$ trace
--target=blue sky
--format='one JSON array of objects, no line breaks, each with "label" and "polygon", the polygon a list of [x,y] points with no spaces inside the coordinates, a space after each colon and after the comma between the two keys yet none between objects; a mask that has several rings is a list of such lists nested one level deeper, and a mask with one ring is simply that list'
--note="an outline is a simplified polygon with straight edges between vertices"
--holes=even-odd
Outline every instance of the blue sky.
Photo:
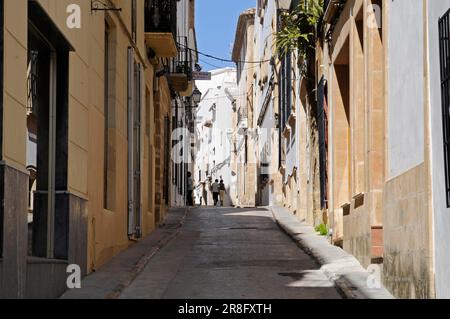
[{"label": "blue sky", "polygon": [[[198,46],[200,52],[228,59],[231,59],[231,54],[238,18],[241,12],[249,8],[255,7],[256,0],[196,0],[196,31]],[[200,63],[204,71],[208,71],[217,68],[206,63],[209,63],[218,67],[234,66],[234,64],[217,61],[200,55]]]}]

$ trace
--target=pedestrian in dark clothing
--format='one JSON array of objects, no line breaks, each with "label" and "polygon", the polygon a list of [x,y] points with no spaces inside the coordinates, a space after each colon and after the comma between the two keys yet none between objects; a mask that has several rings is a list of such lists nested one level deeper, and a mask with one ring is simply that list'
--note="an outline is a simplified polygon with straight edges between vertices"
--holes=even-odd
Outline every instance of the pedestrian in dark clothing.
[{"label": "pedestrian in dark clothing", "polygon": [[226,192],[226,188],[223,180],[221,180],[219,185],[220,199],[221,206],[224,206],[224,200]]},{"label": "pedestrian in dark clothing", "polygon": [[193,206],[193,181],[191,176],[192,176],[191,172],[188,172],[187,175],[187,205],[189,206]]},{"label": "pedestrian in dark clothing", "polygon": [[216,179],[214,183],[212,184],[211,189],[213,196],[214,206],[217,206],[219,200],[219,196],[220,188],[219,190],[220,184],[219,186],[219,181]]}]

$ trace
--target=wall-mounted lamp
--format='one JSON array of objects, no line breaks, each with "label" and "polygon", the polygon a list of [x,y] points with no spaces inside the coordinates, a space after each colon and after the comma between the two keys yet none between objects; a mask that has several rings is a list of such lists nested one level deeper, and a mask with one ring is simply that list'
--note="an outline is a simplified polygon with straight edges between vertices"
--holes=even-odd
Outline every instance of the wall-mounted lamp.
[{"label": "wall-mounted lamp", "polygon": [[202,95],[201,91],[197,88],[196,87],[192,94],[192,98],[194,102],[194,103],[199,104],[201,101]]}]

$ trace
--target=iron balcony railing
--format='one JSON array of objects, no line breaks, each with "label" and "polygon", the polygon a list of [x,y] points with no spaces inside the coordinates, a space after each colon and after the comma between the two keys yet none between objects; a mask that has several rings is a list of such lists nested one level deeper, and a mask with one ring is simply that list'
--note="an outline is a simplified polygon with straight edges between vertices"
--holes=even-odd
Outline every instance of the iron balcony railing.
[{"label": "iron balcony railing", "polygon": [[149,32],[172,33],[176,38],[177,32],[177,0],[145,0],[145,6],[144,10],[145,20],[145,32]]},{"label": "iron balcony railing", "polygon": [[169,67],[169,73],[174,74],[186,74],[189,81],[193,80],[192,79],[192,72],[193,66],[192,59],[192,55],[191,51],[188,46],[188,42],[187,37],[177,37],[178,52],[176,57],[170,60]]}]

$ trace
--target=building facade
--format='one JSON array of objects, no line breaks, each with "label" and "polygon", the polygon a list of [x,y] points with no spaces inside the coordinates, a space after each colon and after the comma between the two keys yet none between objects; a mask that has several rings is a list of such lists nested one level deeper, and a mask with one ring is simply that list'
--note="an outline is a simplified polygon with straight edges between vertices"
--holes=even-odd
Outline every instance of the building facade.
[{"label": "building facade", "polygon": [[255,135],[258,131],[255,129],[254,112],[254,76],[256,68],[253,62],[254,48],[254,35],[255,9],[249,9],[241,14],[238,22],[233,50],[233,60],[237,66],[237,94],[236,105],[233,111],[232,125],[233,131],[232,164],[233,176],[235,176],[235,187],[232,193],[236,206],[243,207],[255,207],[258,201],[257,196],[258,192],[257,187],[257,169],[256,142]]},{"label": "building facade", "polygon": [[[239,94],[233,125],[239,130],[239,105],[252,105],[246,124],[257,132],[253,137],[257,170],[256,178],[236,165],[237,194],[246,194],[244,183],[255,183],[255,205],[284,206],[302,221],[315,226],[327,224],[329,240],[355,256],[363,266],[378,265],[384,284],[397,298],[449,298],[448,218],[450,174],[448,138],[449,130],[448,97],[448,34],[450,26],[448,1],[382,1],[374,0],[324,1],[323,16],[315,28],[317,41],[313,51],[302,57],[297,50],[281,55],[274,47],[274,34],[282,28],[280,16],[291,13],[302,1],[262,1],[256,1],[254,23],[248,23],[252,10],[244,12],[238,22],[233,58],[238,68]],[[248,39],[252,31],[254,40],[250,45]],[[237,164],[240,152],[234,157]]]},{"label": "building facade", "polygon": [[224,206],[231,206],[236,204],[232,195],[234,193],[235,183],[233,179],[231,158],[232,154],[232,119],[231,114],[236,102],[236,70],[233,68],[224,68],[211,71],[211,80],[207,81],[198,81],[197,85],[202,94],[202,99],[196,111],[196,145],[197,145],[195,165],[193,176],[195,187],[195,196],[197,204],[206,206],[210,206],[214,205],[211,189],[211,185],[217,180],[223,180],[225,185],[226,191],[224,202]]},{"label": "building facade", "polygon": [[396,296],[402,298],[448,298],[447,269],[449,262],[443,251],[447,241],[443,234],[447,202],[445,198],[446,155],[445,128],[448,123],[445,82],[446,62],[442,54],[447,42],[442,35],[449,27],[445,15],[450,6],[449,2],[417,1],[380,1],[331,1],[325,12],[329,41],[324,47],[322,64],[329,94],[329,142],[329,210],[334,242],[341,241],[345,250],[355,255],[363,265],[381,264],[384,284]]},{"label": "building facade", "polygon": [[[195,62],[194,0],[158,1],[145,0],[97,2],[88,0],[68,1],[19,0],[15,1],[0,1],[2,54],[1,65],[1,163],[0,194],[2,204],[0,210],[0,296],[10,298],[54,298],[66,291],[67,265],[79,265],[83,276],[99,267],[128,246],[152,232],[164,216],[170,202],[170,141],[174,100],[178,99],[184,102],[189,99],[194,85],[190,73]],[[187,59],[180,55],[183,42],[193,49]],[[154,15],[164,8],[170,12],[159,20]],[[185,43],[176,36],[187,38]]]}]

